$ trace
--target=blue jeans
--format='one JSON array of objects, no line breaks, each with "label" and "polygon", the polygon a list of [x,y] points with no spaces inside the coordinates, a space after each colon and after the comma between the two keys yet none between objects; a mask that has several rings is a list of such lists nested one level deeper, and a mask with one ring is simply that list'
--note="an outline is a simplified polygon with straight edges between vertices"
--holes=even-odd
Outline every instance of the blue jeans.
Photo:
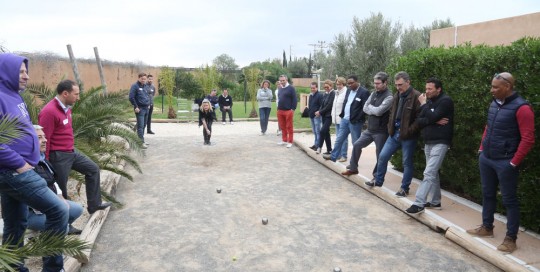
[{"label": "blue jeans", "polygon": [[[36,214],[34,211],[30,210],[27,217],[28,223],[28,229],[39,231],[45,231],[46,218],[45,214]],[[72,223],[78,218],[79,218],[83,211],[83,208],[81,204],[68,200],[66,200],[69,206],[68,219],[68,224]]]},{"label": "blue jeans", "polygon": [[[348,137],[345,137],[345,138],[342,143],[341,151],[338,157],[340,157],[347,158],[348,148]],[[336,124],[335,127],[336,127],[335,132],[336,130],[336,138],[339,133],[340,128],[340,124]],[[334,150],[335,148],[335,142],[334,144]]]},{"label": "blue jeans", "polygon": [[[344,142],[347,138],[350,132],[353,143],[357,141],[361,134],[361,130],[363,125],[363,122],[352,124],[349,120],[341,119],[339,130],[331,156],[331,160],[335,162],[342,151],[342,146]],[[342,155],[345,159],[347,157]]]},{"label": "blue jeans", "polygon": [[137,127],[137,134],[140,139],[144,142],[144,130],[146,126],[146,123],[148,119],[148,106],[141,106],[143,107],[139,107],[139,113],[136,113]]},{"label": "blue jeans", "polygon": [[312,131],[315,137],[314,144],[312,145],[317,146],[318,146],[319,141],[320,137],[320,132],[322,123],[322,119],[319,115],[319,117],[310,118],[311,123]]},{"label": "blue jeans", "polygon": [[483,225],[489,228],[493,228],[494,214],[496,210],[497,198],[497,189],[500,187],[503,205],[506,209],[507,217],[507,231],[506,235],[516,239],[519,227],[520,214],[519,207],[519,200],[517,196],[517,188],[519,172],[517,168],[510,165],[510,159],[495,160],[486,158],[482,152],[479,157],[479,166],[482,186],[483,204],[482,215]]},{"label": "blue jeans", "polygon": [[[32,206],[41,211],[46,215],[45,229],[56,235],[65,236],[67,231],[68,219],[68,207],[54,192],[47,187],[46,181],[42,178],[34,171],[30,170],[23,173],[19,174],[14,171],[5,171],[0,174],[0,189],[2,214],[4,222],[3,243],[18,247],[22,246],[24,235],[27,225],[28,206]],[[63,259],[62,254],[58,255],[43,257],[43,271],[60,271],[63,267]],[[20,271],[27,271],[22,260],[17,269]]]},{"label": "blue jeans", "polygon": [[261,131],[262,133],[266,133],[268,125],[269,117],[271,110],[271,108],[267,107],[261,107],[263,108],[259,108],[259,116]]},{"label": "blue jeans", "polygon": [[436,205],[441,203],[441,194],[440,185],[439,170],[444,160],[446,154],[449,148],[449,146],[445,144],[426,144],[424,149],[425,153],[426,161],[426,167],[424,171],[424,178],[421,182],[416,193],[416,199],[413,205],[424,207],[427,202],[428,195],[431,194],[433,198],[429,202]]},{"label": "blue jeans", "polygon": [[408,192],[410,184],[412,180],[414,167],[413,164],[413,157],[417,142],[417,138],[406,140],[399,140],[399,134],[397,131],[393,136],[389,136],[386,141],[382,150],[379,156],[377,164],[377,172],[375,176],[377,185],[382,185],[384,182],[384,178],[387,171],[388,162],[393,154],[401,147],[402,153],[402,161],[404,169],[401,188]]}]

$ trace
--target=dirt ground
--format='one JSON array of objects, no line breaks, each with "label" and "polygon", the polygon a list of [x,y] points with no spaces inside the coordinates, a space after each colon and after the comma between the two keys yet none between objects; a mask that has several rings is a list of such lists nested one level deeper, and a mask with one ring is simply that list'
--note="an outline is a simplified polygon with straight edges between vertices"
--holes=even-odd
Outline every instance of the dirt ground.
[{"label": "dirt ground", "polygon": [[[111,211],[97,239],[88,265],[83,266],[82,271],[333,271],[335,266],[345,271],[499,271],[495,267],[479,258],[386,203],[313,160],[295,146],[289,149],[276,144],[280,138],[275,136],[276,123],[271,123],[268,136],[259,136],[259,122],[238,122],[233,125],[215,123],[211,146],[203,146],[202,130],[194,124],[152,124],[155,135],[145,136],[150,145],[145,156],[139,159],[145,173],[137,174],[133,171],[135,182],[121,180],[116,197],[126,205],[122,208]],[[260,223],[263,217],[269,218],[267,226]],[[221,187],[221,194],[215,191]]]}]

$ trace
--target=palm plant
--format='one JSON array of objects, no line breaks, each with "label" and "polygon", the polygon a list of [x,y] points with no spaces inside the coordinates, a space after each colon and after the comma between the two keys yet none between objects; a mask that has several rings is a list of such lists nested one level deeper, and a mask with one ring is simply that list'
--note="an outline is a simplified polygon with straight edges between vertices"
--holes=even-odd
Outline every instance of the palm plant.
[{"label": "palm plant", "polygon": [[[110,171],[120,175],[132,181],[133,177],[119,166],[119,161],[124,161],[141,174],[142,171],[138,163],[130,154],[130,149],[126,145],[141,153],[142,142],[132,130],[133,124],[128,120],[127,90],[103,94],[101,87],[89,89],[80,94],[80,100],[72,107],[73,127],[76,148],[95,162],[101,169]],[[33,122],[37,123],[37,113],[43,105],[52,99],[56,95],[55,91],[42,84],[40,85],[29,85],[26,90],[29,94],[24,95]],[[80,175],[75,174],[71,176],[81,182],[85,179]]]},{"label": "palm plant", "polygon": [[[14,248],[6,244],[0,246],[0,270],[15,271],[12,266],[17,264],[22,259],[34,256],[48,256],[62,253],[74,256],[82,255],[84,250],[89,248],[89,246],[86,242],[82,241],[75,237],[66,237],[64,238],[44,233],[39,236],[34,238],[28,243],[22,247],[18,248]],[[21,125],[19,120],[8,115],[0,117],[0,145],[7,144],[21,136],[22,130],[20,129]]]},{"label": "palm plant", "polygon": [[249,117],[254,118],[258,116],[256,109],[256,99],[259,83],[261,72],[262,71],[257,68],[248,68],[244,70],[245,79],[247,83],[247,88],[250,95],[252,107],[252,109]]}]

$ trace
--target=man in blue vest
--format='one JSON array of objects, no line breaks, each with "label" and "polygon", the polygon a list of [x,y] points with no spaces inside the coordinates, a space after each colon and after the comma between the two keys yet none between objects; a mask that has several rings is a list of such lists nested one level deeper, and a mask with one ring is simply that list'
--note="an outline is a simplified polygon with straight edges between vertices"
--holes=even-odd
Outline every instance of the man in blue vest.
[{"label": "man in blue vest", "polygon": [[492,80],[490,92],[494,98],[489,108],[487,122],[479,150],[479,166],[481,178],[483,199],[482,224],[478,228],[467,230],[469,234],[482,237],[493,237],[493,225],[497,199],[497,188],[500,187],[502,201],[507,213],[507,232],[502,244],[496,248],[500,251],[511,253],[516,249],[516,243],[519,226],[519,201],[517,195],[517,188],[519,173],[519,166],[527,154],[532,149],[535,140],[534,129],[534,114],[530,105],[514,89],[515,80],[509,72],[504,72],[499,74],[495,74]]}]

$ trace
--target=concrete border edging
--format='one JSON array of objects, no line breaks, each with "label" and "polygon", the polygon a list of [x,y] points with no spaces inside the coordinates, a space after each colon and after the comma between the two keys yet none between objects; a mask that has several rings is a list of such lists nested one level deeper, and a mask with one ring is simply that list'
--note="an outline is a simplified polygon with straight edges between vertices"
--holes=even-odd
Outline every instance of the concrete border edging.
[{"label": "concrete border edging", "polygon": [[[437,232],[442,232],[446,238],[450,240],[477,256],[505,271],[530,271],[525,264],[520,264],[519,260],[515,260],[498,251],[490,249],[486,245],[482,245],[473,237],[466,233],[459,227],[445,220],[440,220],[438,216],[429,211],[427,211],[419,215],[409,215]],[[350,181],[400,210],[403,211],[411,205],[411,201],[407,199],[395,197],[394,193],[385,187],[376,187],[372,188],[364,184],[368,179],[359,175],[354,175],[347,177],[340,174],[346,168],[342,165],[325,159],[318,154],[313,153],[311,149],[299,141],[294,140],[295,145],[305,152],[309,156],[318,162],[335,172],[342,177]]]}]

